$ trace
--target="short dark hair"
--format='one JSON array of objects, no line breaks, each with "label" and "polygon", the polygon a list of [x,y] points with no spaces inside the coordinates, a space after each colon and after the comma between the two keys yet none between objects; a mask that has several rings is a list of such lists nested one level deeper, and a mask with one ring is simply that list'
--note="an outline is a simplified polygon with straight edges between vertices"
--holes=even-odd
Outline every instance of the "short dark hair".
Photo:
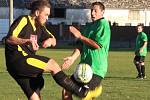
[{"label": "short dark hair", "polygon": [[104,7],[103,3],[99,2],[96,2],[92,3],[92,8],[94,5],[98,5],[99,6],[101,10],[105,10],[105,5]]},{"label": "short dark hair", "polygon": [[30,7],[31,13],[31,14],[35,13],[36,10],[41,10],[45,7],[51,8],[50,2],[47,0],[35,0],[37,1],[33,1]]},{"label": "short dark hair", "polygon": [[144,25],[142,24],[138,24],[137,27],[142,27],[142,29],[144,29]]}]

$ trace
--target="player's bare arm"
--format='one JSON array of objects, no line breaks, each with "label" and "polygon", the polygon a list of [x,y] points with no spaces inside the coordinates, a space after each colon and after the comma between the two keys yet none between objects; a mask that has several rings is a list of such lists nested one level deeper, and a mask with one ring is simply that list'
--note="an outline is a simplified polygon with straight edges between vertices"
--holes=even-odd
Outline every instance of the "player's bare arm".
[{"label": "player's bare arm", "polygon": [[75,49],[72,55],[68,57],[64,58],[64,63],[62,65],[62,69],[68,69],[74,62],[79,56],[80,54],[80,50],[79,49]]},{"label": "player's bare arm", "polygon": [[39,45],[37,44],[38,43],[33,40],[29,39],[25,39],[11,36],[10,37],[6,39],[6,43],[7,42],[13,45],[17,45],[28,44],[26,45],[31,44],[32,44],[33,50],[37,51],[39,49]]},{"label": "player's bare arm", "polygon": [[29,39],[24,39],[11,36],[10,37],[6,39],[6,43],[7,42],[13,45],[17,45],[26,44],[30,44],[31,42],[31,40]]},{"label": "player's bare arm", "polygon": [[101,47],[94,41],[88,38],[87,38],[82,35],[81,35],[80,31],[75,28],[76,27],[70,26],[69,29],[70,31],[74,36],[82,41],[87,44],[97,49]]},{"label": "player's bare arm", "polygon": [[147,46],[148,42],[146,41],[144,41],[144,43],[142,47],[140,48],[140,52],[143,52],[143,48],[145,48]]}]

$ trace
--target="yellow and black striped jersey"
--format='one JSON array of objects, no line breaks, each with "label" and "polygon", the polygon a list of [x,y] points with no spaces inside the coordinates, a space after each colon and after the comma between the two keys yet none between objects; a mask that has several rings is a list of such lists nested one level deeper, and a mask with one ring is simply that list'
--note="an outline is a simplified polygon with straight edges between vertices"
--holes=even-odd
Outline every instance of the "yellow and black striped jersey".
[{"label": "yellow and black striped jersey", "polygon": [[[12,36],[25,39],[30,39],[31,36],[36,36],[37,40],[37,42],[41,42],[51,37],[53,37],[53,35],[47,30],[45,26],[36,26],[34,25],[32,19],[31,21],[31,16],[25,15],[18,17],[13,23],[11,26],[7,36],[7,38],[10,36]],[[31,44],[27,45],[26,44],[20,45],[13,45],[6,42],[5,48],[6,58],[6,59],[13,58],[17,57],[17,56],[21,55],[25,56],[35,54],[35,51],[33,49]]]}]

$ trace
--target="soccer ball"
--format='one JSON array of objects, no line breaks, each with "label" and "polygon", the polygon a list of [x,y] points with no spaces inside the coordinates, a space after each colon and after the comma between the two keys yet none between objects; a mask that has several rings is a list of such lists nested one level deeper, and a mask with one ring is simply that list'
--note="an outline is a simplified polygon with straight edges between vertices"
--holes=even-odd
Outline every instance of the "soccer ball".
[{"label": "soccer ball", "polygon": [[87,83],[92,79],[93,73],[93,72],[90,65],[83,63],[79,64],[78,64],[73,75],[74,75],[75,80],[81,83]]}]

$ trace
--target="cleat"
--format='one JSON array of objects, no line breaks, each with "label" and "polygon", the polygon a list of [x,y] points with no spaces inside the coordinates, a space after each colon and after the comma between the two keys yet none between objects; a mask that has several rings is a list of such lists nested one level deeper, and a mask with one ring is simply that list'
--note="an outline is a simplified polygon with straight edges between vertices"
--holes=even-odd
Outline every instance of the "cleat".
[{"label": "cleat", "polygon": [[143,76],[143,79],[146,79],[146,76]]},{"label": "cleat", "polygon": [[135,78],[138,79],[142,79],[144,78],[140,75],[139,75]]}]

